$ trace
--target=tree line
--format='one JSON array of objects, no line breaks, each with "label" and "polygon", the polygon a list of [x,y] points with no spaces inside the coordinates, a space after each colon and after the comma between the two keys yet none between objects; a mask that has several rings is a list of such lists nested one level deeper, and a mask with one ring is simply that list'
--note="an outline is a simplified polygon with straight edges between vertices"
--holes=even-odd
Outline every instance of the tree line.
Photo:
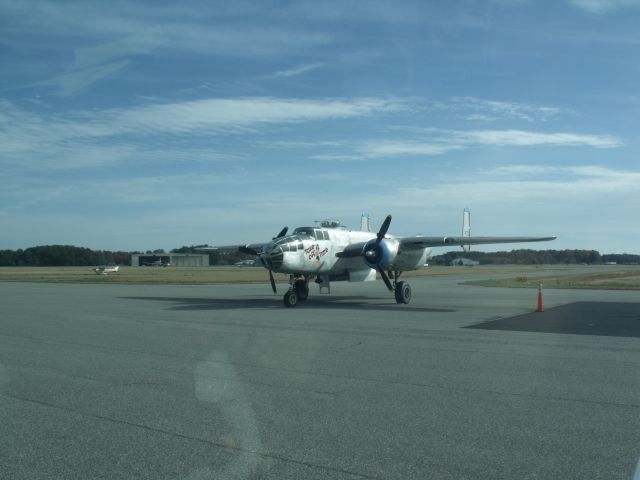
[{"label": "tree line", "polygon": [[10,250],[0,250],[0,266],[90,266],[103,265],[111,263],[119,265],[130,265],[131,261],[131,252],[97,250],[95,251],[88,248],[65,245],[46,245],[31,247],[26,249]]},{"label": "tree line", "polygon": [[602,254],[594,250],[541,250],[519,249],[518,250],[494,252],[468,252],[454,251],[435,256],[430,259],[430,263],[438,265],[450,265],[454,259],[462,258],[477,261],[481,264],[525,264],[529,265],[546,264],[603,264],[613,262],[620,264],[640,264],[640,255],[628,254]]},{"label": "tree line", "polygon": [[[614,262],[620,264],[640,264],[640,255],[626,254],[602,254],[594,250],[538,250],[520,249],[511,251],[493,252],[469,252],[453,251],[432,257],[428,262],[435,265],[450,265],[452,260],[459,258],[466,258],[484,264],[600,264]],[[131,254],[140,252],[132,252],[97,250],[67,245],[46,245],[14,250],[0,250],[0,266],[90,266],[103,265],[111,263],[126,266],[131,264]],[[210,265],[228,265],[254,257],[239,252],[222,252],[209,250]],[[204,245],[197,246],[185,246],[171,250],[171,253],[203,253],[198,249]],[[150,254],[164,254],[163,249],[146,252]]]}]

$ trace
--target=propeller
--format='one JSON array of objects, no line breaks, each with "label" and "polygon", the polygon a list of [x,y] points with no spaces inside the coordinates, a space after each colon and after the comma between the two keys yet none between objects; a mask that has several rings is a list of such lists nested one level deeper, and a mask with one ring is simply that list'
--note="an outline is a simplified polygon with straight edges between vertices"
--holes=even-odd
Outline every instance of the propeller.
[{"label": "propeller", "polygon": [[273,293],[276,294],[277,292],[275,280],[273,274],[271,270],[269,268],[268,273],[269,271],[269,277]]},{"label": "propeller", "polygon": [[[392,215],[387,215],[380,228],[377,234],[376,238],[375,245],[370,248],[364,252],[365,256],[375,261],[377,256],[379,255],[380,248],[380,244],[387,232],[389,228],[392,219]],[[376,268],[387,288],[391,291],[393,291],[393,287],[391,282],[388,276],[382,267],[378,265]]]},{"label": "propeller", "polygon": [[286,225],[278,234],[275,238],[274,236],[272,240],[274,240],[278,238],[284,237],[286,234],[288,230],[288,228]]},{"label": "propeller", "polygon": [[[272,270],[268,269],[269,274],[269,278],[273,293],[276,294],[277,292],[276,285]],[[288,230],[288,226],[286,226],[271,240],[275,240],[279,238],[283,237],[287,234]]]},{"label": "propeller", "polygon": [[376,238],[376,243],[379,244],[379,242],[383,239],[387,232],[391,222],[392,217],[391,215],[387,215],[381,226]]},{"label": "propeller", "polygon": [[250,255],[258,256],[261,253],[255,249],[248,246],[241,246],[237,249],[241,252]]}]

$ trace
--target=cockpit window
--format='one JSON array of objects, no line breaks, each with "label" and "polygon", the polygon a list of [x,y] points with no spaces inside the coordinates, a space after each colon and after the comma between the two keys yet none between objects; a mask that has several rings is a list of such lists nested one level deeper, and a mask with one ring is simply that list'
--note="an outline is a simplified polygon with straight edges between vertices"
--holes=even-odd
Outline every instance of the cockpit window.
[{"label": "cockpit window", "polygon": [[301,237],[316,239],[316,236],[313,228],[309,227],[299,227],[301,228],[296,228],[293,233]]}]

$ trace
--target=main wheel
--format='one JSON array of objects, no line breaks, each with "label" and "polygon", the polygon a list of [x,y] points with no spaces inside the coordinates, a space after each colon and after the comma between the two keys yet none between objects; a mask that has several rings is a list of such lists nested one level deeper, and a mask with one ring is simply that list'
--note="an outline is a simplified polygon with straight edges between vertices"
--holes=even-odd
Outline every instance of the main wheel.
[{"label": "main wheel", "polygon": [[294,288],[286,292],[283,298],[284,303],[287,308],[291,308],[296,306],[298,302],[298,296]]},{"label": "main wheel", "polygon": [[396,284],[394,294],[395,292],[395,299],[398,304],[404,303],[402,304],[408,304],[411,299],[411,294],[412,294],[410,285],[406,281],[401,281]]},{"label": "main wheel", "polygon": [[302,280],[297,280],[294,284],[294,288],[297,294],[300,301],[303,301],[307,299],[309,295],[309,289],[308,284],[306,281]]}]

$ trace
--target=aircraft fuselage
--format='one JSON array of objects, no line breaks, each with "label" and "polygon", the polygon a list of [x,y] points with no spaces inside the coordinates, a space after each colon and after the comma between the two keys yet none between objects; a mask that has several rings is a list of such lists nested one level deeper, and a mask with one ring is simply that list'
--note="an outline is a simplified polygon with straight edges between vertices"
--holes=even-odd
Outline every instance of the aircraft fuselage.
[{"label": "aircraft fuselage", "polygon": [[[290,235],[274,239],[264,247],[260,257],[265,267],[275,272],[294,274],[344,276],[351,281],[375,280],[375,270],[368,265],[362,255],[346,258],[339,258],[337,254],[342,253],[349,245],[362,244],[364,251],[364,245],[376,239],[376,234],[371,232],[353,231],[343,228],[332,228],[302,227],[297,229]],[[413,270],[422,267],[431,249],[422,249],[403,252],[398,252],[398,241],[393,236],[385,236],[385,243],[394,259],[388,266],[395,270]]]}]

